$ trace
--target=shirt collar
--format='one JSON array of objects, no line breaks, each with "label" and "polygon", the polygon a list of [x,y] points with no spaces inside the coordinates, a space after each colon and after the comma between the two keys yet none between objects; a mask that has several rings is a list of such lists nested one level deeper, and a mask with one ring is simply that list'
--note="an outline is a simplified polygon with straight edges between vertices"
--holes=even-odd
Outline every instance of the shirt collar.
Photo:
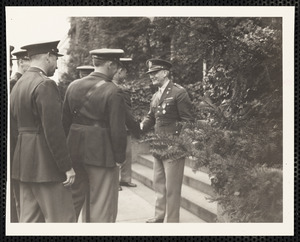
[{"label": "shirt collar", "polygon": [[164,83],[162,87],[159,88],[162,94],[169,83],[170,81],[169,79],[168,81]]}]

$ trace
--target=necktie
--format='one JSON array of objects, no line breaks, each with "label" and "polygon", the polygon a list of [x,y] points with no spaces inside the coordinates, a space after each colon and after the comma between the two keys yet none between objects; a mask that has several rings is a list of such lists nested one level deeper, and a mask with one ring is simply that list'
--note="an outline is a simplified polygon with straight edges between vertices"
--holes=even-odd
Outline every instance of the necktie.
[{"label": "necktie", "polygon": [[159,88],[156,94],[154,101],[154,106],[157,107],[159,103],[159,101],[162,95],[162,91],[161,88]]}]

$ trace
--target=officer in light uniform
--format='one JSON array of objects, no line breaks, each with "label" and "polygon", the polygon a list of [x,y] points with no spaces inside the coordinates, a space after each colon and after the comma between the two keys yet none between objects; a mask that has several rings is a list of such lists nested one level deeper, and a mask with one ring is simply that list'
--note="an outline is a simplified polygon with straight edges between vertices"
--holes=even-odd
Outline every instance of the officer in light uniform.
[{"label": "officer in light uniform", "polygon": [[[150,110],[141,124],[141,129],[145,132],[154,126],[156,135],[163,133],[170,134],[179,135],[181,131],[181,126],[177,122],[192,122],[194,118],[191,101],[187,92],[184,88],[179,85],[172,82],[169,78],[169,71],[172,66],[171,62],[159,59],[151,59],[146,62],[148,69],[147,73],[149,74],[153,85],[159,87],[159,89],[153,96],[150,105]],[[179,222],[179,214],[181,195],[181,190],[184,168],[184,158],[177,160],[159,160],[155,158],[154,167],[154,173],[153,184],[156,195],[155,214],[154,218],[152,218],[146,221],[148,223]]]},{"label": "officer in light uniform", "polygon": [[12,90],[10,99],[11,101],[11,139],[17,141],[12,143],[11,149],[13,154],[12,171],[12,178],[20,182],[20,222],[75,222],[75,212],[72,201],[72,196],[70,188],[75,179],[75,173],[73,169],[61,120],[62,103],[56,83],[47,76],[53,76],[57,66],[57,57],[61,56],[58,52],[57,45],[59,41],[40,43],[24,46],[21,48],[26,50],[31,61],[30,67],[21,77]]},{"label": "officer in light uniform", "polygon": [[[120,64],[119,59],[125,52],[120,49],[97,49],[90,51],[95,69],[90,75],[72,82],[67,89],[63,107],[63,121],[65,132],[68,136],[68,145],[74,165],[79,170],[83,168],[88,180],[89,187],[87,202],[88,200],[87,222],[115,222],[117,214],[118,198],[119,168],[116,166],[121,164],[125,161],[126,143],[127,132],[126,134],[125,119],[126,112],[122,91],[111,81],[117,71]],[[74,201],[77,201],[77,196],[82,196],[82,192],[77,192],[73,194]]]},{"label": "officer in light uniform", "polygon": [[127,136],[126,159],[123,165],[120,166],[120,184],[119,191],[123,190],[121,186],[132,187],[136,187],[137,185],[131,182],[131,178],[132,170],[131,168],[132,164],[132,148],[131,144],[132,134],[135,138],[139,138],[140,132],[140,126],[138,121],[134,117],[132,113],[131,100],[129,91],[124,87],[124,83],[126,80],[128,68],[129,63],[133,62],[131,58],[120,58],[121,64],[117,72],[114,76],[113,81],[122,91],[126,106],[126,118]]},{"label": "officer in light uniform", "polygon": [[93,66],[85,65],[83,66],[79,66],[76,68],[79,72],[79,77],[82,78],[88,75],[94,71],[94,67]]},{"label": "officer in light uniform", "polygon": [[29,58],[26,50],[19,50],[12,53],[16,58],[11,60],[17,60],[18,69],[16,73],[15,73],[13,77],[11,77],[10,84],[10,92],[16,83],[20,78],[28,69],[30,65],[30,60]]}]

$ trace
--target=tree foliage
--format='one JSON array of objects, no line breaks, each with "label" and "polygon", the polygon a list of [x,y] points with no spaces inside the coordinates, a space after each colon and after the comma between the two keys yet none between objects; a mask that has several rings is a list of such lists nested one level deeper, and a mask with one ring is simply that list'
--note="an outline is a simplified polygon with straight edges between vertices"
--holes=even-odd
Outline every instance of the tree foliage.
[{"label": "tree foliage", "polygon": [[254,119],[258,120],[275,119],[280,122],[282,111],[282,34],[280,18],[239,18],[159,17],[151,18],[135,17],[107,17],[103,18],[95,17],[71,17],[71,27],[69,32],[70,40],[70,48],[68,52],[71,57],[68,66],[69,70],[61,81],[70,82],[77,78],[76,66],[92,63],[88,50],[99,48],[121,48],[125,50],[126,56],[133,58],[133,62],[130,68],[127,85],[132,94],[134,111],[141,119],[147,111],[149,102],[154,90],[147,75],[145,63],[148,58],[161,58],[171,60],[173,64],[172,73],[173,80],[187,88],[193,100],[199,119],[209,119],[224,127],[238,129],[244,120]]}]

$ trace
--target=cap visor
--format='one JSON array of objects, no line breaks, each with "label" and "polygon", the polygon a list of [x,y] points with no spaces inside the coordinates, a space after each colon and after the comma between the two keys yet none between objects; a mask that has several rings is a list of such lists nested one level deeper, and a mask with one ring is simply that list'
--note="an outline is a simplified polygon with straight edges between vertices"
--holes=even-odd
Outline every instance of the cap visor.
[{"label": "cap visor", "polygon": [[145,73],[148,74],[153,72],[157,72],[162,70],[166,70],[164,69],[159,69],[157,70],[153,69],[155,70],[150,70]]}]

